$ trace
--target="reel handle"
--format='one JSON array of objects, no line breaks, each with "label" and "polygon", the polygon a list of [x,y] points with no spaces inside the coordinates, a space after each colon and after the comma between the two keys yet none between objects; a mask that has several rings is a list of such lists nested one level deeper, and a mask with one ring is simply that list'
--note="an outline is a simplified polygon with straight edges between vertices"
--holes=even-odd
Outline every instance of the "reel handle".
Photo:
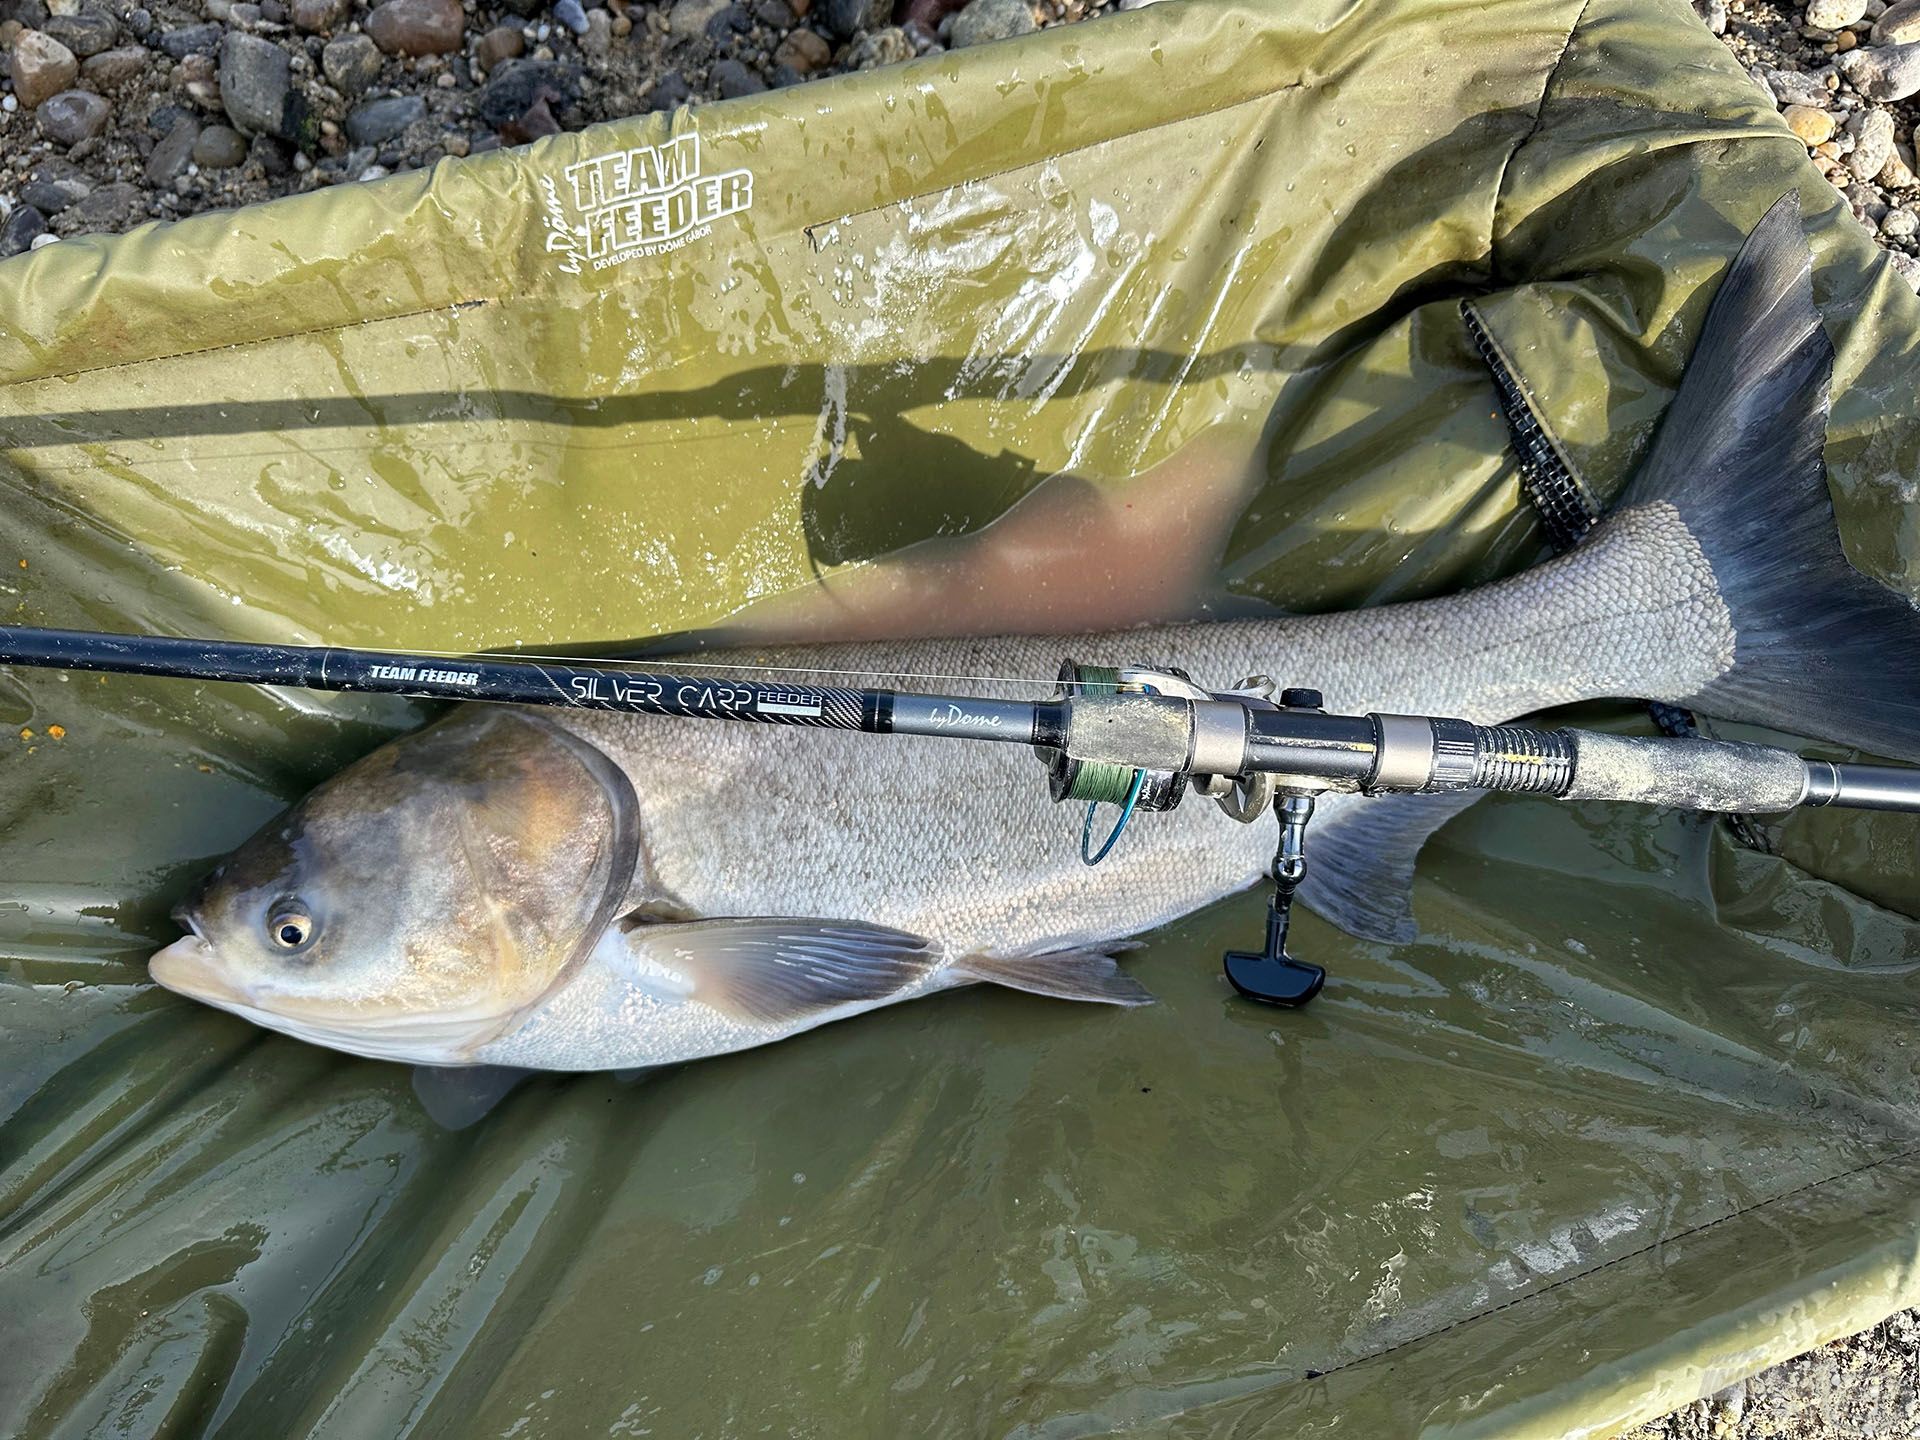
[{"label": "reel handle", "polygon": [[1305,830],[1315,805],[1311,793],[1290,792],[1275,806],[1281,832],[1272,870],[1275,887],[1268,908],[1265,945],[1263,952],[1229,951],[1223,957],[1223,968],[1229,981],[1241,996],[1267,1004],[1297,1009],[1312,1000],[1323,988],[1327,970],[1291,956],[1286,950],[1293,898],[1306,873]]}]

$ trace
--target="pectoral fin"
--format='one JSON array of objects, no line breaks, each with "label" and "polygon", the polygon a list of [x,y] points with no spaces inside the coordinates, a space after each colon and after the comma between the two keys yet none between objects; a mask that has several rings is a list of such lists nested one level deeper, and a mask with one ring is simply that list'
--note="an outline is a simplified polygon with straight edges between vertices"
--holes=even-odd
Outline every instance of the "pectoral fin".
[{"label": "pectoral fin", "polygon": [[685,996],[738,1021],[784,1027],[814,1019],[822,1012],[853,1004],[882,1002],[915,985],[939,965],[943,951],[936,942],[905,932],[861,923],[799,918],[741,918],[643,926],[631,934],[644,947],[649,963],[670,972],[685,984]]},{"label": "pectoral fin", "polygon": [[524,1081],[541,1072],[515,1068],[481,1065],[460,1067],[414,1066],[412,1073],[413,1090],[430,1119],[448,1131],[460,1131],[478,1122]]}]

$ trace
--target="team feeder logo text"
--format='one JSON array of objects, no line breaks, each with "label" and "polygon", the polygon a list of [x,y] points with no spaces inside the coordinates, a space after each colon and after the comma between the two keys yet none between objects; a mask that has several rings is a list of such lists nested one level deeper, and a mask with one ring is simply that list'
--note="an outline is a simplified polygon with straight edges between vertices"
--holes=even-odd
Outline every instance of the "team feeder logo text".
[{"label": "team feeder logo text", "polygon": [[699,135],[690,133],[663,145],[614,152],[568,166],[563,173],[580,224],[570,227],[583,244],[583,257],[597,269],[640,255],[657,253],[704,233],[714,220],[749,209],[752,199],[752,176],[743,168],[706,176],[700,173]]}]

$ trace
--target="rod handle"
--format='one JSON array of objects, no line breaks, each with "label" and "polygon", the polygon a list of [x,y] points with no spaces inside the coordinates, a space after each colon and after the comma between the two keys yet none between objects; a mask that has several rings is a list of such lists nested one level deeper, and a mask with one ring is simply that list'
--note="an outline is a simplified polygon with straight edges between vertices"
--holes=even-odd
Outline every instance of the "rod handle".
[{"label": "rod handle", "polygon": [[1798,807],[1808,796],[1808,765],[1799,755],[1783,749],[1747,743],[1685,738],[1640,738],[1585,731],[1569,731],[1574,750],[1572,774],[1562,798],[1624,800],[1655,805],[1723,813],[1778,813]]}]

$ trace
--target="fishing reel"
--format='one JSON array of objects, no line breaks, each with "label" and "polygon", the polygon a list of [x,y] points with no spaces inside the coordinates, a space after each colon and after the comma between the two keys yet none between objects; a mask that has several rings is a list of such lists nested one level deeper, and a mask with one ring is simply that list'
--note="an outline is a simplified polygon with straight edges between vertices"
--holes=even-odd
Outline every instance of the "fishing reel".
[{"label": "fishing reel", "polygon": [[[1239,993],[1255,1001],[1289,1007],[1302,1006],[1319,993],[1327,976],[1324,968],[1292,957],[1286,950],[1293,900],[1306,875],[1305,833],[1318,794],[1331,787],[1325,779],[1262,772],[1240,775],[1207,773],[1204,769],[1144,770],[1108,762],[1075,758],[1056,747],[1035,747],[1048,770],[1051,799],[1087,801],[1081,840],[1082,859],[1091,867],[1110,853],[1136,810],[1171,811],[1192,790],[1214,800],[1226,815],[1241,823],[1254,823],[1271,808],[1277,814],[1280,832],[1271,871],[1274,887],[1269,906],[1263,951],[1229,951],[1222,957],[1227,978]],[[1134,694],[1238,705],[1244,710],[1325,714],[1321,692],[1305,688],[1286,688],[1274,699],[1274,681],[1262,675],[1245,678],[1228,691],[1203,690],[1184,670],[1085,666],[1069,658],[1062,663],[1056,699]],[[1101,802],[1121,806],[1120,818],[1098,849],[1092,847],[1094,820]],[[1191,764],[1205,766],[1204,737],[1196,730]]]},{"label": "fishing reel", "polygon": [[[1283,781],[1267,771],[1248,776],[1219,775],[1183,770],[1137,770],[1124,765],[1078,759],[1055,747],[1035,747],[1049,771],[1050,794],[1055,801],[1077,800],[1124,805],[1137,777],[1139,788],[1132,810],[1165,811],[1174,809],[1190,790],[1216,800],[1224,814],[1242,823],[1253,823],[1273,805]],[[1320,692],[1303,688],[1287,688],[1274,700],[1275,683],[1266,675],[1247,677],[1226,691],[1209,691],[1197,685],[1183,669],[1083,666],[1069,658],[1062,662],[1055,699],[1130,693],[1196,700],[1236,703],[1248,710],[1325,712]],[[1324,790],[1326,785],[1298,776],[1298,784]]]}]

